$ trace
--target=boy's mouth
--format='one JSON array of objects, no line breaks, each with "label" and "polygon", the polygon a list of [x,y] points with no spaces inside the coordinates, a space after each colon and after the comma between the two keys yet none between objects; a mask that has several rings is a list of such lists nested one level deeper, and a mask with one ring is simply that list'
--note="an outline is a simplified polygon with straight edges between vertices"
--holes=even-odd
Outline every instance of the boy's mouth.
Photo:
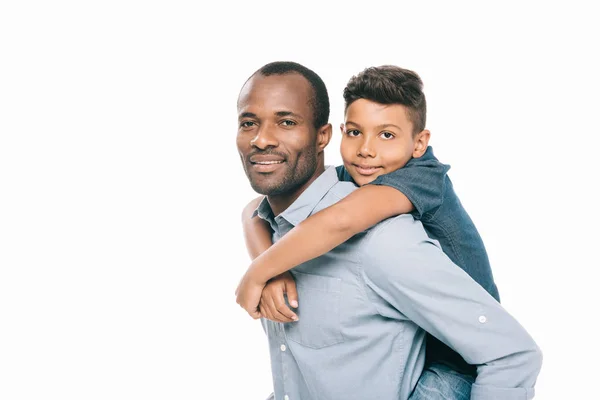
[{"label": "boy's mouth", "polygon": [[356,171],[360,174],[364,176],[368,176],[372,175],[376,173],[382,169],[382,167],[378,166],[361,165],[357,164],[352,164],[355,168]]}]

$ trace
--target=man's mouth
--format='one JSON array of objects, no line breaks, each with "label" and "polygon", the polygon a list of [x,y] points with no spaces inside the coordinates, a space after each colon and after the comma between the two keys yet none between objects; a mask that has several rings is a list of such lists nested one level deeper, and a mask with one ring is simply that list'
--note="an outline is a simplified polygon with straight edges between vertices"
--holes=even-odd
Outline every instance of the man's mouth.
[{"label": "man's mouth", "polygon": [[259,157],[250,157],[250,163],[253,170],[259,173],[269,173],[273,172],[279,168],[279,167],[286,161],[280,158],[274,159],[273,157],[267,158]]},{"label": "man's mouth", "polygon": [[251,160],[251,164],[260,165],[266,165],[279,164],[284,162],[281,160],[279,161],[260,161],[252,162]]}]

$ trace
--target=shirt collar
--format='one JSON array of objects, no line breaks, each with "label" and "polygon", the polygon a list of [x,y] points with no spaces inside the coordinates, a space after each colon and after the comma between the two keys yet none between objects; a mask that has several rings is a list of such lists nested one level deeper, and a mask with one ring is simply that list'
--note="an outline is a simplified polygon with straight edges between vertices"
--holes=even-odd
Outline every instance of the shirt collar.
[{"label": "shirt collar", "polygon": [[[291,224],[295,226],[304,220],[309,217],[320,201],[329,191],[333,186],[339,182],[336,170],[334,166],[328,166],[322,174],[313,181],[309,187],[305,189],[297,199],[284,211],[276,218],[283,218]],[[253,217],[257,215],[261,218],[268,221],[276,219],[274,215],[266,196],[253,213]]]}]

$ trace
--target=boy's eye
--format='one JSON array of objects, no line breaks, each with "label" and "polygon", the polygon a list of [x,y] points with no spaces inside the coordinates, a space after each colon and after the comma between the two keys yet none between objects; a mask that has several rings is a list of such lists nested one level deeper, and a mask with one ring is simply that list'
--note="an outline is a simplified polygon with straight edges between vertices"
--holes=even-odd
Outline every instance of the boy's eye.
[{"label": "boy's eye", "polygon": [[394,138],[394,135],[392,133],[388,132],[382,132],[381,135],[384,139],[390,139]]},{"label": "boy's eye", "polygon": [[295,121],[289,120],[285,120],[281,122],[282,125],[290,127],[293,126],[297,125]]},{"label": "boy's eye", "polygon": [[361,132],[355,129],[351,129],[353,130],[348,130],[347,129],[346,134],[351,137],[355,137],[359,135],[360,133]]}]

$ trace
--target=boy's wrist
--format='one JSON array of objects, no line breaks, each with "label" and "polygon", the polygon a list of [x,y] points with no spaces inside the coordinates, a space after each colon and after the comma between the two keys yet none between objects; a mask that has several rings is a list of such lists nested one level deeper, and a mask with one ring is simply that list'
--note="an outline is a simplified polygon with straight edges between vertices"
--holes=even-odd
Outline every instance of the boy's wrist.
[{"label": "boy's wrist", "polygon": [[263,268],[260,267],[260,263],[253,261],[247,271],[248,278],[252,283],[266,285],[267,281],[272,277],[268,277],[263,271]]}]

